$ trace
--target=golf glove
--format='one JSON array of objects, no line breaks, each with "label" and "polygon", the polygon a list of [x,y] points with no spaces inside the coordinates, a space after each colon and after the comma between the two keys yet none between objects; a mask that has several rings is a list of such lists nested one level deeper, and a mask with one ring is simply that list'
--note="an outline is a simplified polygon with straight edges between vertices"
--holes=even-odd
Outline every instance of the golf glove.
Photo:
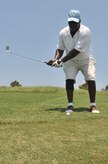
[{"label": "golf glove", "polygon": [[57,61],[53,62],[52,66],[59,68],[63,66],[63,62],[60,60],[55,60]]}]

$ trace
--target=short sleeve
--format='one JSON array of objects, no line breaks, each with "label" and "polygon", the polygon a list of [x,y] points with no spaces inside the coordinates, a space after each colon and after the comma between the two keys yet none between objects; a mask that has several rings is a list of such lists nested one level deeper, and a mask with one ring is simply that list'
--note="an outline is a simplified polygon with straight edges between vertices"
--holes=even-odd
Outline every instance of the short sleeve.
[{"label": "short sleeve", "polygon": [[63,39],[62,33],[60,31],[59,35],[58,44],[57,45],[57,49],[64,50],[65,48],[64,42]]}]

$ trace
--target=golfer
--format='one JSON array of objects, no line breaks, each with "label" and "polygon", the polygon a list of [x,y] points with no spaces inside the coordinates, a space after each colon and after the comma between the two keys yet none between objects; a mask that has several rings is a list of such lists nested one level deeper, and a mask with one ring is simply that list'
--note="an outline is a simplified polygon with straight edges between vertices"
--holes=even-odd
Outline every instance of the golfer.
[{"label": "golfer", "polygon": [[[88,85],[88,89],[90,101],[90,112],[95,113],[99,113],[99,110],[96,109],[96,102],[95,104],[96,92],[95,73],[95,60],[92,53],[91,44],[91,34],[90,29],[81,23],[80,12],[77,10],[71,10],[68,15],[68,20],[67,18],[68,24],[68,26],[64,28],[60,31],[58,43],[54,58],[48,62],[50,66],[51,65],[57,67],[61,67],[62,65],[64,70],[66,82],[66,88],[68,103],[68,107],[66,111],[66,112],[71,113],[73,110],[74,105],[73,103],[73,99],[74,87],[76,75],[77,75],[80,70],[84,76],[86,81]],[[63,56],[63,55],[64,51],[66,55]]]}]

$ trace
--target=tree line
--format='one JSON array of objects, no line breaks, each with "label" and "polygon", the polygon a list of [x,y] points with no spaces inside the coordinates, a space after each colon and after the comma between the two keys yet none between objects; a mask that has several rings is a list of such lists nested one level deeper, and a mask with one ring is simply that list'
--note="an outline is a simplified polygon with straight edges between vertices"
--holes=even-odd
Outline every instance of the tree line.
[{"label": "tree line", "polygon": [[[10,83],[11,88],[12,87],[18,87],[21,86],[19,87],[23,86],[16,80]],[[84,83],[83,84],[78,86],[79,89],[82,89],[87,90],[88,88],[88,86],[86,82]],[[103,91],[108,91],[108,85],[106,85],[105,88],[100,89]]]}]

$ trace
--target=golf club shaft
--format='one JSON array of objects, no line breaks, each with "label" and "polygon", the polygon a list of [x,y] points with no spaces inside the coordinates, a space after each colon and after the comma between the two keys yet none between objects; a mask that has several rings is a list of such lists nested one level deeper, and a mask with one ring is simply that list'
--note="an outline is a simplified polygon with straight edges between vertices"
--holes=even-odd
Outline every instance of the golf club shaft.
[{"label": "golf club shaft", "polygon": [[24,56],[12,51],[10,51],[7,53],[12,53],[13,55],[21,57],[26,59],[31,60],[38,62],[45,63],[47,64],[48,63],[42,60],[36,59],[30,57]]}]

